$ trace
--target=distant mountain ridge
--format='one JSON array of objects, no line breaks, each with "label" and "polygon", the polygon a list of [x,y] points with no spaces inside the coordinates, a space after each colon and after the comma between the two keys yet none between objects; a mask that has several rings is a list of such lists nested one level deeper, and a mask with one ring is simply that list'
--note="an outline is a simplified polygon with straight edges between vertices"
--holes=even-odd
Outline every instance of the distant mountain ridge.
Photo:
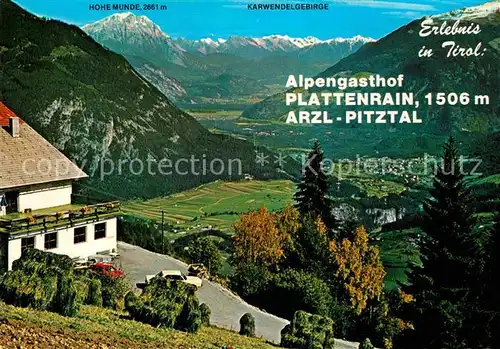
[{"label": "distant mountain ridge", "polygon": [[[321,40],[315,37],[294,38],[284,35],[271,35],[260,37],[232,36],[227,39],[220,39],[214,40],[210,38],[206,38],[192,41],[184,39],[175,39],[179,46],[189,52],[195,52],[205,55],[213,53],[228,53],[250,59],[255,59],[277,55],[292,57],[307,60],[324,60],[328,59],[337,60],[353,52],[366,43],[375,41],[374,39],[365,37],[358,35],[351,38],[337,38],[325,40]],[[320,54],[318,48],[322,51]]]},{"label": "distant mountain ridge", "polygon": [[[419,112],[423,117],[425,124],[410,127],[421,131],[440,132],[448,133],[452,130],[460,132],[487,132],[500,128],[500,104],[500,87],[498,83],[500,72],[500,4],[498,1],[430,17],[439,26],[445,21],[451,22],[460,19],[462,25],[467,26],[471,21],[480,24],[481,32],[477,35],[464,35],[434,36],[422,38],[418,35],[423,18],[412,22],[398,29],[376,42],[365,45],[361,49],[338,62],[318,75],[318,77],[333,77],[378,74],[388,77],[401,75],[405,76],[404,88],[400,90],[385,88],[363,88],[362,92],[414,92],[416,97],[421,101]],[[284,94],[276,94],[244,110],[243,117],[259,119],[283,120],[292,107],[286,107]],[[467,92],[472,96],[487,94],[490,99],[489,105],[477,105],[473,103],[445,107],[424,105],[424,95],[430,92],[458,93]],[[475,47],[480,40],[487,49],[482,57],[446,57],[448,49],[442,48],[441,43],[446,40],[453,40],[461,47]],[[322,109],[330,111],[332,115],[342,115],[348,107],[331,105]],[[425,46],[434,50],[434,56],[425,59],[418,56],[418,49]],[[374,124],[369,125],[352,125],[352,127],[378,127]],[[372,110],[373,107],[360,107],[356,110]],[[314,89],[304,93],[306,99]],[[394,106],[399,110],[408,109],[403,106]],[[350,125],[338,124],[337,127],[346,127]],[[386,129],[390,125],[377,125]],[[299,106],[298,110],[308,109]],[[394,124],[393,128],[403,127]]]},{"label": "distant mountain ridge", "polygon": [[[334,38],[326,40],[321,40],[315,37],[295,38],[285,35],[272,35],[260,37],[234,36],[224,39],[203,38],[198,40],[191,40],[183,38],[173,38],[162,31],[160,27],[145,16],[137,16],[130,12],[114,14],[91,24],[84,25],[82,29],[100,42],[121,41],[132,41],[156,39],[164,44],[171,50],[175,52],[174,57],[178,57],[187,52],[205,55],[217,53],[226,53],[249,59],[257,59],[277,55],[282,55],[310,60],[339,59],[354,51],[366,43],[375,41],[374,39],[358,35],[352,38]],[[315,47],[322,47],[322,57],[316,54]],[[182,65],[182,60],[172,60],[173,63]],[[330,50],[329,55],[325,56],[325,47]]]},{"label": "distant mountain ridge", "polygon": [[[221,97],[231,103],[234,96],[253,98],[263,98],[278,91],[276,86],[283,86],[289,74],[317,74],[342,58],[354,52],[374,39],[358,36],[346,39],[342,38],[322,40],[313,37],[293,38],[283,35],[273,35],[259,38],[236,36],[215,40],[208,38],[193,40],[171,37],[162,31],[160,27],[145,16],[137,16],[132,13],[118,13],[82,27],[92,38],[105,47],[126,57],[137,71],[175,102],[188,103],[219,103]],[[235,82],[243,78],[251,79],[262,88],[256,89],[254,83],[245,83],[242,88],[236,84],[226,84],[230,80]],[[220,80],[221,75],[226,77]],[[169,87],[172,82],[175,86]]]}]

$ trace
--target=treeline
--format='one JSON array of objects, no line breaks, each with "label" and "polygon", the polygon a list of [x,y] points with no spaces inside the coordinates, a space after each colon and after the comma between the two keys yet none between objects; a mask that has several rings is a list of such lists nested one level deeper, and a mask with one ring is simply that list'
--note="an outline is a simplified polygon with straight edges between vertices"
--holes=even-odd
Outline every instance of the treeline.
[{"label": "treeline", "polygon": [[[407,297],[397,292],[384,294],[384,282],[385,272],[381,262],[379,249],[370,243],[367,231],[355,222],[338,222],[332,213],[332,202],[328,196],[329,188],[328,180],[321,168],[323,156],[319,143],[315,144],[309,156],[309,165],[305,169],[295,197],[296,207],[288,206],[281,212],[268,212],[265,208],[242,215],[240,220],[234,224],[235,235],[233,239],[234,250],[231,259],[234,272],[230,279],[230,286],[247,301],[272,313],[293,321],[292,326],[282,333],[282,346],[294,348],[310,348],[311,341],[324,342],[317,348],[329,348],[334,336],[364,342],[368,337],[378,346],[391,346],[395,337],[410,325],[395,315],[395,309],[407,301]],[[314,340],[315,325],[299,326],[295,330],[293,323],[306,316],[298,311],[319,315],[324,326],[331,327],[330,335],[325,329],[319,332],[324,334]],[[298,335],[302,340],[290,340],[290,332],[299,333],[307,328],[307,334]]]},{"label": "treeline", "polygon": [[[166,237],[167,233],[162,234],[160,225],[150,220],[129,216],[124,216],[119,223],[118,236],[119,240],[138,246],[153,252],[171,255],[188,263],[202,263],[207,267],[210,275],[215,276],[220,275],[223,262],[221,251],[232,252],[232,245],[228,235],[218,230],[206,230],[193,233],[170,240]],[[173,227],[165,224],[164,231],[171,231]]]},{"label": "treeline", "polygon": [[[337,222],[331,212],[332,203],[328,195],[329,183],[321,170],[323,154],[318,143],[314,145],[295,197],[296,207],[286,207],[282,212],[271,213],[264,209],[242,215],[241,220],[234,225],[232,264],[235,272],[230,279],[231,287],[250,302],[272,313],[293,320],[299,310],[333,319],[333,335],[362,342],[363,349],[371,347],[412,349],[459,348],[500,348],[500,308],[495,298],[500,290],[500,215],[496,218],[492,230],[477,225],[477,201],[466,182],[466,174],[461,167],[454,139],[450,138],[444,147],[443,161],[437,171],[429,197],[424,200],[424,213],[402,224],[421,228],[412,241],[419,248],[421,263],[411,266],[407,284],[400,284],[397,291],[383,291],[385,272],[381,262],[379,248],[372,244],[365,229],[356,222]],[[282,345],[297,348],[308,348],[307,341],[291,346],[282,335]]]}]

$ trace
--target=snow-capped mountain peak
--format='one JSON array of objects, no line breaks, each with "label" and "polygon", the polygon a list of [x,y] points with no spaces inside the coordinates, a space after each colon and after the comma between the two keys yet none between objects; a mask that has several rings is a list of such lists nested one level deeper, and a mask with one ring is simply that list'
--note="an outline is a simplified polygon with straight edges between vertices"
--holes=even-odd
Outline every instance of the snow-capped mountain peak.
[{"label": "snow-capped mountain peak", "polygon": [[114,14],[94,23],[86,25],[81,28],[99,42],[105,42],[108,48],[116,48],[111,45],[119,45],[119,47],[136,47],[138,51],[133,51],[133,55],[139,53],[146,47],[154,47],[159,52],[168,52],[170,61],[183,66],[188,58],[185,54],[192,53],[204,55],[217,54],[228,54],[250,59],[260,59],[277,55],[310,60],[322,60],[326,59],[333,61],[340,59],[353,52],[367,42],[375,40],[358,35],[352,38],[339,38],[324,40],[312,36],[302,37],[292,37],[288,35],[277,34],[258,37],[232,35],[226,39],[210,37],[194,40],[182,38],[173,38],[164,33],[158,25],[145,16],[139,16],[129,12]]},{"label": "snow-capped mountain peak", "polygon": [[343,38],[341,37],[330,39],[323,42],[331,43],[333,42],[340,43],[348,42],[355,43],[364,43],[376,41],[374,39],[367,37],[362,36],[360,35],[356,35],[356,36],[349,38]]},{"label": "snow-capped mountain peak", "polygon": [[211,46],[216,47],[226,42],[227,40],[220,38],[216,39],[218,40],[214,40],[211,38],[203,38],[199,40],[195,40],[195,42],[200,42]]},{"label": "snow-capped mountain peak", "polygon": [[130,12],[126,12],[122,13],[116,13],[94,23],[83,26],[82,29],[87,32],[92,33],[106,31],[111,32],[116,31],[120,32],[124,30],[131,33],[135,33],[143,35],[149,35],[155,37],[168,37],[168,35],[163,32],[160,27],[144,15],[138,16]]},{"label": "snow-capped mountain peak", "polygon": [[469,7],[464,8],[455,10],[445,13],[432,16],[430,17],[443,20],[470,20],[478,18],[482,18],[487,17],[495,13],[500,13],[500,1],[492,1],[477,6]]}]

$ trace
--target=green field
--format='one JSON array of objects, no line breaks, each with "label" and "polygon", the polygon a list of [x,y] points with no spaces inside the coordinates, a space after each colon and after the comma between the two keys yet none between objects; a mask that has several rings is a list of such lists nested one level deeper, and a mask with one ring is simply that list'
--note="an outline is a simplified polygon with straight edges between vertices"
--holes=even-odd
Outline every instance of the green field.
[{"label": "green field", "polygon": [[393,290],[398,288],[398,282],[406,283],[408,267],[413,264],[419,264],[420,262],[418,251],[416,247],[411,242],[416,236],[418,229],[407,229],[399,231],[380,232],[372,234],[372,238],[375,238],[381,251],[381,257],[385,270],[387,273],[385,280],[385,286],[387,290]]},{"label": "green field", "polygon": [[240,214],[252,210],[256,210],[263,206],[272,211],[281,209],[287,204],[291,203],[295,187],[294,182],[283,180],[273,180],[267,181],[250,180],[233,182],[218,181],[203,185],[197,188],[168,196],[145,201],[133,201],[124,203],[122,209],[126,214],[161,221],[161,210],[165,211],[165,222],[183,229],[201,228],[211,226],[223,230],[229,229],[234,221],[238,219]]}]

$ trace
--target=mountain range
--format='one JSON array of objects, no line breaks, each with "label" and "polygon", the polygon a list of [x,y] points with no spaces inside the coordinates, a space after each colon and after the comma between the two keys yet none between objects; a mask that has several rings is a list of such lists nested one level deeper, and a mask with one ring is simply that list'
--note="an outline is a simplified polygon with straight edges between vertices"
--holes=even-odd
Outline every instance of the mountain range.
[{"label": "mountain range", "polygon": [[[242,177],[237,166],[229,174],[229,160],[240,160],[241,171],[259,177],[272,177],[278,175],[278,171],[271,165],[262,166],[255,163],[255,149],[250,143],[231,137],[212,134],[189,115],[178,109],[164,94],[145,79],[121,56],[102,47],[79,28],[56,20],[48,20],[32,15],[9,0],[0,0],[0,33],[0,60],[2,64],[0,79],[0,99],[11,109],[50,142],[63,152],[92,177],[84,186],[92,189],[92,194],[99,192],[119,198],[150,197],[167,194],[217,179]],[[194,171],[184,162],[178,171],[173,167],[177,162],[192,158],[199,161]],[[219,174],[206,168],[216,159],[219,168],[222,161],[225,165],[223,172]],[[158,168],[164,162],[171,164],[169,168]],[[206,162],[205,173],[201,167],[202,161]]]},{"label": "mountain range", "polygon": [[[169,62],[185,66],[187,58],[185,53],[192,53],[204,56],[217,53],[229,54],[253,60],[273,56],[283,56],[313,61],[338,60],[357,50],[366,43],[375,41],[374,39],[358,35],[352,38],[337,38],[326,40],[321,40],[315,37],[293,38],[286,35],[272,35],[260,37],[232,36],[226,39],[219,38],[215,40],[211,38],[204,38],[197,40],[191,40],[183,38],[172,38],[162,31],[160,27],[145,16],[137,16],[130,12],[117,13],[91,24],[84,25],[82,29],[105,46],[124,45],[150,47],[155,46],[163,48],[162,52],[166,53]],[[152,45],[153,41],[157,45]]]},{"label": "mountain range", "polygon": [[[500,103],[500,86],[497,81],[500,74],[500,1],[477,6],[431,17],[435,25],[441,25],[445,21],[461,19],[461,26],[467,26],[471,23],[480,24],[481,32],[476,35],[456,35],[420,37],[419,33],[422,19],[416,20],[396,30],[378,41],[365,45],[360,49],[317,75],[317,77],[366,76],[372,74],[378,74],[388,77],[395,77],[404,73],[405,81],[403,89],[379,88],[363,88],[362,92],[413,92],[420,101],[419,113],[424,119],[424,129],[433,132],[448,133],[452,130],[468,132],[487,132],[500,127]],[[270,97],[246,109],[243,114],[244,117],[256,119],[284,119],[292,107],[285,106],[285,94],[281,93]],[[456,105],[444,107],[435,105],[429,106],[425,103],[424,96],[429,92],[461,93],[466,91],[471,95],[489,95],[490,104],[476,105],[472,102],[466,105]],[[451,40],[461,47],[475,47],[479,41],[486,49],[483,56],[475,57],[447,57],[448,49],[441,46],[443,42]],[[348,107],[331,105],[325,109],[333,115],[343,115]],[[433,49],[434,53],[431,58],[420,58],[417,51],[423,46]],[[409,108],[404,106],[395,106],[390,109],[404,110]],[[303,91],[306,101],[309,94],[317,90]],[[374,108],[359,106],[356,110],[365,110]],[[422,125],[416,125],[415,128],[422,132]],[[349,92],[362,91],[358,89],[348,89]],[[300,107],[296,110],[307,110],[309,107]],[[335,91],[335,89],[322,89],[322,91]],[[386,130],[388,125],[381,125]],[[338,124],[345,127],[350,125]],[[372,124],[366,127],[377,126]]]},{"label": "mountain range", "polygon": [[[83,26],[82,29],[103,46],[126,57],[141,74],[144,72],[146,78],[173,100],[191,103],[212,98],[218,99],[232,95],[255,97],[255,87],[248,90],[239,88],[235,89],[217,85],[219,81],[226,81],[229,76],[233,76],[232,80],[247,78],[254,80],[262,87],[259,89],[261,97],[267,96],[267,85],[282,85],[289,74],[297,73],[316,74],[330,66],[340,59],[354,52],[366,43],[375,41],[361,36],[346,39],[340,38],[323,41],[313,37],[297,38],[281,35],[274,35],[258,38],[238,36],[214,40],[208,38],[197,40],[192,40],[181,38],[172,38],[162,31],[160,27],[145,16],[137,16],[131,13],[117,13],[94,23]],[[175,86],[169,90],[171,79],[175,79]],[[179,94],[180,89],[187,92]]]}]

